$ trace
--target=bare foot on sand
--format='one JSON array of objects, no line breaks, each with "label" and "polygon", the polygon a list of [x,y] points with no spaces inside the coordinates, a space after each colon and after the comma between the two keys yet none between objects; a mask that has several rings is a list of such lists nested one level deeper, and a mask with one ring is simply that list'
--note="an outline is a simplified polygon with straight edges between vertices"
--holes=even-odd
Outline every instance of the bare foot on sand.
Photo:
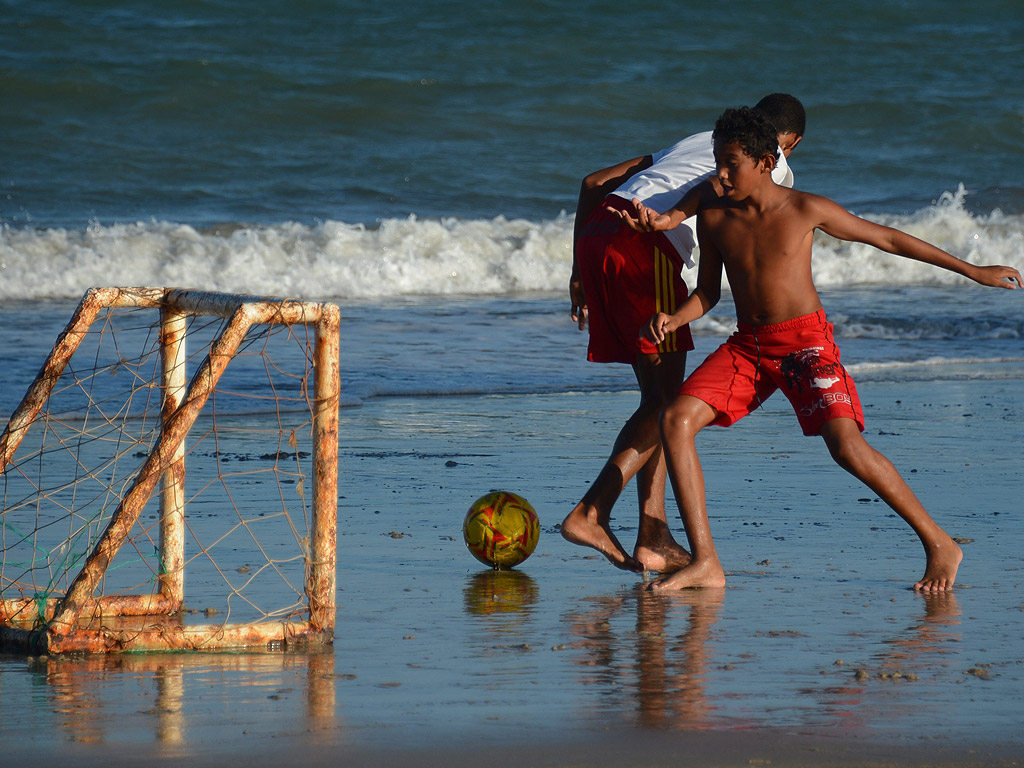
[{"label": "bare foot on sand", "polygon": [[685,567],[691,562],[692,558],[689,552],[673,540],[668,543],[644,545],[638,543],[634,549],[633,555],[635,559],[642,563],[645,570],[662,573],[673,573]]},{"label": "bare foot on sand", "polygon": [[587,514],[577,507],[566,517],[561,526],[561,535],[568,541],[574,544],[590,547],[604,555],[612,564],[621,569],[640,573],[644,568],[643,564],[626,552],[608,526],[598,523],[596,513]]},{"label": "bare foot on sand", "polygon": [[722,588],[726,585],[725,573],[716,557],[714,560],[695,561],[670,576],[651,582],[647,588],[652,591],[677,590],[692,588]]},{"label": "bare foot on sand", "polygon": [[963,558],[962,549],[950,538],[948,543],[944,542],[940,547],[927,550],[927,557],[926,572],[923,578],[913,585],[915,590],[925,592],[939,592],[952,589],[955,581],[959,565]]}]

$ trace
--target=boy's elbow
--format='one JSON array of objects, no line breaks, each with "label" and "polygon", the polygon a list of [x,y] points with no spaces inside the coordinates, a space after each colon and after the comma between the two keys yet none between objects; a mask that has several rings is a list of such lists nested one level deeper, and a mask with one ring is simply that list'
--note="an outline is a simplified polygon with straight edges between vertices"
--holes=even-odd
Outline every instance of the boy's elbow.
[{"label": "boy's elbow", "polygon": [[704,289],[704,293],[709,303],[709,309],[713,307],[719,303],[722,293],[720,279]]},{"label": "boy's elbow", "polygon": [[608,169],[603,169],[589,174],[582,180],[581,187],[581,192],[592,192],[600,190],[608,183],[608,179],[609,173]]},{"label": "boy's elbow", "polygon": [[701,288],[697,288],[694,293],[698,295],[704,315],[718,304],[721,296],[721,292],[720,287],[718,290]]}]

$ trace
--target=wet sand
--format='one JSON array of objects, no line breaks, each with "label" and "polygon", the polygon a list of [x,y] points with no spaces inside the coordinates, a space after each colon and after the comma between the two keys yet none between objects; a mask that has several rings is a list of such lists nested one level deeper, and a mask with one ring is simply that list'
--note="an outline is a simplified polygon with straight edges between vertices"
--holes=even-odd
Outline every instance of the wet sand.
[{"label": "wet sand", "polygon": [[1020,766],[1020,745],[936,745],[925,742],[912,746],[894,746],[809,735],[759,730],[740,733],[691,733],[677,734],[628,732],[594,734],[584,742],[566,738],[553,743],[529,741],[497,748],[466,743],[444,747],[420,747],[413,745],[372,748],[314,745],[299,736],[251,745],[239,739],[195,754],[155,755],[147,750],[76,745],[58,751],[15,748],[5,752],[11,760],[35,759],[38,766],[71,764],[85,768],[147,764],[207,766],[238,765],[259,766],[318,766],[404,768],[476,768],[483,765],[499,768],[579,768],[612,765],[658,768],[683,765],[711,768],[730,766],[768,766],[790,768],[989,768]]},{"label": "wet sand", "polygon": [[[802,437],[782,400],[731,429],[706,432],[701,447],[715,532],[729,581],[725,591],[651,595],[637,576],[612,569],[601,557],[562,541],[555,527],[597,473],[617,428],[633,406],[632,394],[383,399],[342,413],[338,626],[335,648],[321,654],[143,655],[79,659],[0,657],[0,729],[7,758],[84,765],[154,763],[437,766],[734,765],[1019,765],[1024,746],[1020,699],[1024,691],[1024,604],[1020,590],[1024,528],[1015,517],[1024,488],[1020,475],[1020,381],[908,383],[871,382],[862,386],[870,442],[889,456],[942,525],[961,541],[966,555],[954,593],[924,597],[907,589],[923,572],[923,554],[914,536],[872,494],[832,465],[819,440]],[[515,572],[484,571],[461,543],[461,517],[473,499],[494,487],[525,494],[542,516],[538,551]],[[636,500],[628,488],[615,517],[622,542],[631,547],[636,525]]]}]

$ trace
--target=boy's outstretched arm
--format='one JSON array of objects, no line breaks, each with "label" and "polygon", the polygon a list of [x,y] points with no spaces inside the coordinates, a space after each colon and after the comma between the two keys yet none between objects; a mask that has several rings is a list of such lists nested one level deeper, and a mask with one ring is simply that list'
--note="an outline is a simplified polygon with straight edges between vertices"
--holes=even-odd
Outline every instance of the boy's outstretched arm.
[{"label": "boy's outstretched arm", "polygon": [[983,266],[974,265],[911,235],[896,229],[871,222],[856,216],[829,199],[811,195],[806,195],[807,204],[815,207],[820,216],[817,228],[834,237],[849,241],[862,242],[888,252],[945,269],[964,276],[986,286],[1013,289],[1024,287],[1024,280],[1016,268],[1001,265]]},{"label": "boy's outstretched arm", "polygon": [[720,298],[723,264],[719,250],[703,235],[698,225],[698,237],[700,248],[700,258],[696,288],[673,314],[659,313],[653,316],[643,332],[648,339],[659,344],[664,340],[667,334],[701,317],[717,304]]}]

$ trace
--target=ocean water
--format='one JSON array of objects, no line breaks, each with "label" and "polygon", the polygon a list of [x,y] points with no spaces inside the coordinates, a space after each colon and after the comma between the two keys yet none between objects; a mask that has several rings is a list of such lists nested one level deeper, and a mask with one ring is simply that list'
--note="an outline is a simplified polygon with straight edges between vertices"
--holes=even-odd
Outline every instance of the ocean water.
[{"label": "ocean water", "polygon": [[390,219],[524,219],[539,224],[573,210],[579,178],[596,168],[667,146],[684,135],[707,129],[724,107],[752,103],[768,91],[798,94],[810,111],[807,138],[794,159],[800,185],[863,211],[915,212],[963,183],[979,212],[1022,212],[1020,42],[1024,20],[1013,0],[965,4],[942,0],[923,8],[917,3],[853,1],[825,13],[795,1],[749,8],[737,19],[707,1],[679,7],[645,0],[625,10],[600,0],[564,5],[539,0],[513,4],[502,0],[362,3],[304,0],[300,3],[180,0],[166,3],[45,0],[33,3],[4,0],[0,44],[3,97],[3,222],[81,230],[89,223],[180,222],[194,227],[334,223],[374,227]]},{"label": "ocean water", "polygon": [[[389,511],[384,494],[414,499],[438,470],[422,459],[473,454],[472,440],[491,439],[477,476],[463,476],[459,499],[506,476],[528,487],[531,470],[549,484],[537,493],[563,508],[581,494],[631,405],[632,373],[625,367],[586,364],[586,339],[568,318],[567,284],[576,196],[581,178],[595,169],[657,150],[710,126],[724,107],[754,103],[767,92],[791,91],[808,107],[808,132],[791,159],[798,188],[829,196],[860,215],[906,230],[970,261],[1024,267],[1024,15],[1016,1],[849,2],[827,9],[793,1],[728,8],[712,2],[554,3],[545,0],[409,2],[174,0],[158,4],[104,0],[0,0],[0,413],[11,413],[85,290],[94,285],[172,286],[336,301],[342,309],[343,460],[348,471],[343,511],[359,536],[379,537],[364,515]],[[935,269],[819,235],[813,271],[847,363],[859,384],[875,382],[891,417],[903,393],[935,393],[962,428],[976,399],[1010,405],[1024,375],[1024,292],[985,289]],[[381,607],[363,593],[348,598],[349,611],[371,623],[346,642],[345,675],[372,655]],[[581,560],[564,566],[551,556],[549,585],[561,578],[560,567],[588,580],[588,600],[638,603],[614,574],[610,588]],[[545,429],[560,433],[559,414],[569,414],[585,452],[560,479],[546,476],[572,449],[533,445]],[[387,718],[392,671],[383,663],[358,684],[376,728]],[[695,327],[697,361],[730,332],[733,321],[728,297]],[[1018,424],[996,417],[982,461],[1001,469],[1022,438]],[[724,685],[735,720],[772,721],[774,677],[751,682],[767,703],[752,716],[731,681]],[[590,688],[564,688],[564,696],[605,717],[621,694],[589,679]],[[431,572],[428,553],[417,563],[419,579],[473,592],[474,575]],[[538,454],[500,462],[500,428]],[[33,684],[19,665],[0,663],[4,692]],[[985,713],[1017,700],[1019,673],[1009,674]],[[914,602],[904,612],[875,618],[879,637],[887,622],[928,623]],[[970,458],[970,446],[938,436],[924,450]],[[1022,534],[1003,517],[989,535],[1011,550]],[[356,563],[394,590],[391,567],[357,555]],[[886,694],[866,702],[871,724],[884,720]],[[817,719],[795,704],[781,722],[797,726]],[[469,689],[475,678],[443,665],[433,683],[452,675]],[[934,696],[952,696],[959,672],[948,671]],[[879,585],[870,579],[850,589],[867,603]],[[1020,600],[1003,591],[989,601],[1010,611]],[[471,610],[454,610],[452,623],[484,621]],[[985,571],[984,579],[1015,585],[1017,576]],[[918,725],[909,696],[900,721]],[[0,701],[0,724],[11,716],[7,694]],[[404,647],[399,632],[388,647],[399,657]],[[418,610],[408,594],[396,610]],[[1019,620],[998,630],[1019,635]],[[114,671],[110,690],[127,684]],[[513,626],[511,646],[525,642]],[[447,503],[435,488],[429,503]]]},{"label": "ocean water", "polygon": [[[825,15],[798,2],[747,9],[741,22],[708,3],[682,9],[648,1],[624,11],[606,3],[434,3],[270,2],[72,3],[0,3],[0,302],[6,311],[64,317],[90,285],[159,285],[340,301],[344,307],[348,392],[356,401],[373,394],[630,386],[619,372],[577,366],[580,339],[565,316],[573,213],[580,178],[596,168],[659,149],[710,125],[721,110],[779,89],[799,95],[808,109],[807,136],[792,158],[798,187],[828,195],[861,215],[898,226],[973,262],[1024,265],[1024,89],[1019,82],[1024,17],[1012,2],[918,4],[851,2]],[[856,339],[850,363],[876,364],[971,359],[1017,366],[1024,352],[1020,298],[972,288],[956,276],[822,236],[816,244],[815,278],[845,338]],[[718,336],[731,327],[727,301],[696,330]],[[482,363],[507,351],[517,374],[502,381],[501,367]],[[50,328],[37,339],[6,338],[12,344],[31,348],[49,346]]]}]

